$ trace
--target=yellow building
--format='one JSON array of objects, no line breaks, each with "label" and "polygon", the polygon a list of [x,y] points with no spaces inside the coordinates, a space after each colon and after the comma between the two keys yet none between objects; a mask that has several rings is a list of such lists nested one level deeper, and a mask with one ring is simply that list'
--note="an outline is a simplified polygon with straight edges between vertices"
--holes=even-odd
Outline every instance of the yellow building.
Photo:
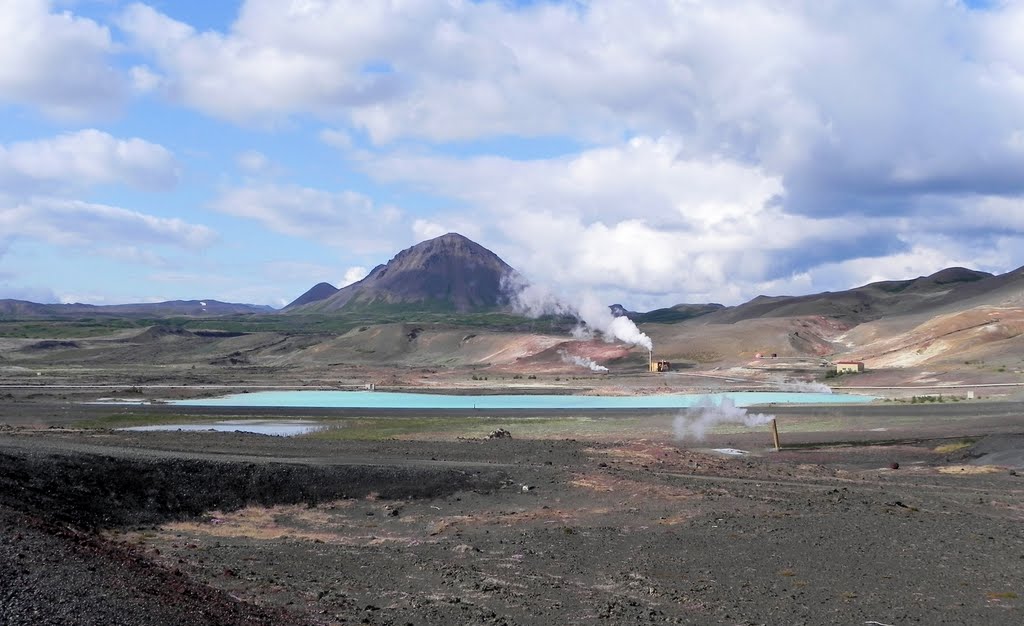
[{"label": "yellow building", "polygon": [[865,369],[864,363],[857,361],[840,361],[835,364],[836,374],[855,373],[862,373]]}]

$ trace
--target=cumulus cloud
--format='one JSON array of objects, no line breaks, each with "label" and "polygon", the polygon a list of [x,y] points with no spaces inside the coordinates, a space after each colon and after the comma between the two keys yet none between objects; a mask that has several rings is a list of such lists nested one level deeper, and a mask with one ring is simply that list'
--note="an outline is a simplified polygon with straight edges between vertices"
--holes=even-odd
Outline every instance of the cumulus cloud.
[{"label": "cumulus cloud", "polygon": [[163,78],[144,65],[138,65],[131,68],[129,72],[132,88],[137,93],[142,94],[151,92],[161,87],[163,83]]},{"label": "cumulus cloud", "polygon": [[124,184],[147,190],[167,190],[178,182],[179,167],[173,154],[162,146],[139,138],[119,139],[97,129],[85,129],[80,131],[68,132],[53,138],[0,145],[0,181],[8,192],[78,188],[104,184]]},{"label": "cumulus cloud", "polygon": [[213,208],[223,213],[256,221],[272,231],[286,235],[314,240],[329,245],[343,247],[357,254],[392,251],[395,241],[407,242],[411,234],[400,210],[392,206],[379,206],[369,197],[352,191],[332,192],[300,186],[264,184],[225,189],[213,204]]},{"label": "cumulus cloud", "polygon": [[[411,225],[416,236],[474,227],[518,268],[558,283],[634,294],[653,305],[688,299],[739,300],[765,290],[820,286],[844,289],[849,281],[906,271],[934,272],[932,265],[961,260],[982,269],[1006,270],[1019,265],[1024,163],[1024,6],[1008,1],[979,11],[949,0],[894,1],[882,12],[864,2],[814,2],[601,0],[585,3],[424,2],[394,3],[246,0],[230,30],[201,32],[142,4],[127,7],[117,22],[159,77],[161,94],[212,115],[246,124],[313,116],[331,127],[319,137],[359,160],[374,177],[453,201],[448,213],[421,217]],[[305,189],[228,190],[217,205],[229,213],[257,219],[278,232],[325,241],[343,241],[343,233],[357,233],[378,249],[392,248],[408,231],[366,197]],[[440,157],[453,142],[509,137],[561,138],[586,148],[559,158],[520,160],[492,156]],[[354,155],[352,137],[366,135],[374,145]]]},{"label": "cumulus cloud", "polygon": [[55,12],[50,0],[1,0],[0,5],[0,101],[37,106],[47,114],[62,118],[77,118],[110,112],[120,105],[127,93],[127,79],[112,65],[111,58],[117,51],[107,28],[91,20],[73,15],[69,12]]},{"label": "cumulus cloud", "polygon": [[124,246],[126,242],[194,249],[210,246],[218,238],[214,230],[202,225],[192,224],[176,218],[164,218],[112,206],[55,198],[35,197],[27,200],[0,206],[0,229],[10,237],[37,239],[53,245],[103,249],[113,243]]},{"label": "cumulus cloud", "polygon": [[[783,181],[756,167],[722,157],[699,160],[688,157],[680,139],[638,137],[618,145],[591,149],[572,156],[525,161],[486,156],[470,158],[393,154],[367,160],[364,165],[372,175],[392,183],[407,184],[458,199],[488,226],[487,235],[499,252],[534,280],[542,279],[566,293],[581,288],[600,291],[610,300],[628,297],[647,306],[661,306],[680,301],[738,302],[762,293],[792,293],[853,287],[870,278],[891,279],[930,273],[956,260],[972,266],[1009,268],[1010,255],[991,255],[996,229],[1005,237],[1008,226],[1024,232],[1010,215],[1021,208],[1020,201],[1003,198],[968,199],[945,203],[940,214],[924,209],[867,218],[857,213],[807,215],[788,209]],[[964,236],[971,223],[978,230],[975,237]]]},{"label": "cumulus cloud", "polygon": [[[129,5],[117,23],[144,50],[150,53],[165,73],[168,93],[174,98],[208,112],[234,121],[249,121],[307,111],[330,114],[335,108],[375,102],[396,90],[388,74],[362,70],[369,61],[360,52],[373,51],[377,33],[365,28],[395,17],[384,4],[349,6],[306,3],[301,11],[297,3],[251,2],[244,4],[239,20],[228,34],[195,31],[191,26],[173,19],[144,4]],[[411,11],[395,23],[406,23],[413,16]],[[322,6],[331,14],[324,18],[316,7]],[[415,30],[415,25],[396,30]]]},{"label": "cumulus cloud", "polygon": [[335,285],[340,288],[344,287],[359,281],[366,277],[369,271],[365,267],[359,266],[354,266],[348,268],[345,272],[339,284]]},{"label": "cumulus cloud", "polygon": [[[774,256],[809,244],[824,244],[845,238],[878,234],[871,226],[837,218],[817,219],[788,214],[773,200],[783,192],[780,181],[755,168],[721,158],[701,162],[682,157],[680,141],[669,138],[635,138],[618,146],[592,149],[570,157],[522,161],[494,157],[462,158],[393,155],[368,161],[365,166],[375,176],[393,183],[407,183],[459,199],[484,215],[503,254],[530,277],[542,277],[564,289],[581,286],[598,290],[620,289],[642,294],[705,294],[731,280],[756,281],[778,269],[772,267]],[[416,234],[429,235],[424,226]]]}]

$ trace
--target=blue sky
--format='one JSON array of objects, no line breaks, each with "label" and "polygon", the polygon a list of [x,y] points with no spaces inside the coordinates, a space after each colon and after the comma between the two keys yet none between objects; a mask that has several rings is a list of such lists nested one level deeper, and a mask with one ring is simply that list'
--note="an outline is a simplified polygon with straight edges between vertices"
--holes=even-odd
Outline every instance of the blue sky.
[{"label": "blue sky", "polygon": [[533,281],[571,299],[584,294],[639,310],[686,302],[738,303],[760,294],[800,294],[926,274],[954,264],[1000,273],[1024,264],[1024,3],[896,0],[882,14],[868,3],[741,0],[552,2],[288,0],[122,2],[118,0],[0,0],[0,297],[98,304],[204,298],[282,306],[320,280],[343,286],[417,241],[457,230],[493,250]]}]

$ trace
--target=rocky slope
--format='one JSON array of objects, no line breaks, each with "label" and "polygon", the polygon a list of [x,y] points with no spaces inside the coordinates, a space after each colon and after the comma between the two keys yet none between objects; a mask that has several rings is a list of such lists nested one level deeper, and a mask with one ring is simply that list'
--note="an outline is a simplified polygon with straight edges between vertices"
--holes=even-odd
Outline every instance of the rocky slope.
[{"label": "rocky slope", "polygon": [[328,312],[344,309],[349,310],[377,306],[414,305],[425,309],[467,312],[496,309],[505,303],[502,287],[503,279],[515,273],[512,268],[491,251],[459,234],[451,233],[422,242],[399,253],[385,265],[374,268],[366,278],[341,289],[325,298],[307,303],[289,305],[285,311]]}]

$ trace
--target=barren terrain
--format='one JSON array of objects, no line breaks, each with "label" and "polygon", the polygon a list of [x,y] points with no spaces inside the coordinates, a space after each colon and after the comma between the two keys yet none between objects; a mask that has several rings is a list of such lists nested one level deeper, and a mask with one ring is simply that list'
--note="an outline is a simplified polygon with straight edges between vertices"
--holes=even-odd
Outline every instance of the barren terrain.
[{"label": "barren terrain", "polygon": [[[140,321],[9,322],[0,344],[0,624],[1017,624],[1023,622],[1024,416],[1020,310],[983,303],[934,316],[877,318],[861,324],[813,315],[705,323],[645,324],[659,358],[673,361],[673,372],[650,375],[644,350],[569,336],[567,327],[493,318],[365,324],[344,318],[304,320],[298,330],[279,318],[180,321],[139,327]],[[674,410],[518,411],[184,407],[168,401],[268,389],[363,389],[498,393],[632,394],[817,389],[822,384],[880,397],[869,405],[758,407],[776,416],[783,447],[775,452],[766,427],[722,426],[702,441],[676,439]],[[133,432],[121,428],[175,423],[199,429],[228,419],[306,420],[324,429],[295,438],[205,431]],[[870,365],[866,374],[826,378],[829,362],[858,357]],[[512,438],[487,437],[505,428]],[[585,358],[609,370],[593,372]]]},{"label": "barren terrain", "polygon": [[[253,409],[254,414],[360,422],[359,439],[320,435],[291,438],[211,432],[129,432],[93,427],[126,412],[151,422],[182,413],[181,407],[81,405],[70,413],[57,395],[38,393],[0,403],[5,430],[0,435],[0,512],[3,522],[0,622],[14,624],[282,623],[332,624],[705,624],[1020,623],[1022,615],[1024,485],[1016,471],[1024,461],[1019,404],[1011,402],[845,407],[777,407],[786,447],[770,452],[767,432],[732,430],[699,442],[678,442],[671,435],[672,414],[640,411],[589,416],[507,414],[487,417],[484,427],[507,427],[512,439],[493,439],[459,424],[471,415],[430,422],[427,416],[359,416],[342,411]],[[201,420],[216,417],[217,411],[192,408],[184,417]],[[739,457],[713,451],[720,447],[747,451]],[[387,428],[410,421],[396,438]]]}]

